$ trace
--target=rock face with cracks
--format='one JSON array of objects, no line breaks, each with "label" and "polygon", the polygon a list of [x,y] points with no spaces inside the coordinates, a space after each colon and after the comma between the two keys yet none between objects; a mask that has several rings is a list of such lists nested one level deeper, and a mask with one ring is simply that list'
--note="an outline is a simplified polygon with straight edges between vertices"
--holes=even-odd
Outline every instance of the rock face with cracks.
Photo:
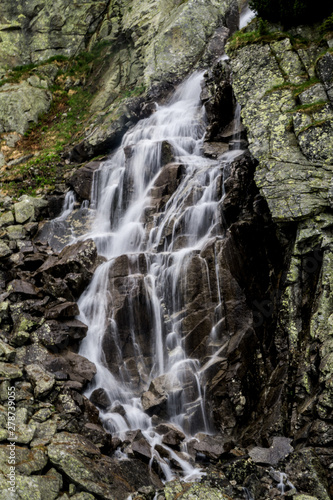
[{"label": "rock face with cracks", "polygon": [[[152,449],[141,430],[130,431],[122,440],[107,433],[100,424],[97,408],[108,409],[113,404],[102,390],[94,390],[90,401],[81,393],[97,372],[95,366],[77,353],[78,343],[86,334],[87,327],[76,319],[76,302],[101,260],[91,239],[53,249],[41,232],[42,221],[51,211],[49,201],[39,198],[1,199],[0,282],[0,491],[9,498],[44,500],[65,498],[121,500],[129,497],[143,499],[210,498],[240,500],[246,494],[256,499],[280,498],[280,480],[292,498],[326,500],[333,496],[332,459],[332,290],[333,285],[332,204],[333,135],[332,130],[332,41],[310,41],[300,48],[287,36],[229,50],[230,62],[219,61],[228,33],[232,32],[238,15],[234,2],[196,1],[80,2],[71,5],[61,0],[55,3],[3,2],[0,8],[0,57],[2,66],[42,61],[53,55],[71,55],[102,42],[106,45],[109,65],[97,81],[90,112],[99,118],[92,121],[84,139],[71,153],[80,159],[106,152],[136,120],[153,112],[152,101],[164,96],[191,70],[209,65],[201,95],[207,111],[208,129],[204,151],[217,161],[231,140],[235,126],[233,92],[242,109],[239,133],[250,146],[224,170],[218,187],[221,218],[216,237],[187,263],[189,282],[179,282],[183,309],[176,312],[189,356],[200,361],[206,384],[206,405],[215,427],[215,436],[201,434],[187,444],[189,460],[200,459],[207,474],[200,483],[172,482],[163,486]],[[120,326],[121,344],[130,381],[170,452],[156,448],[171,463],[175,452],[181,457],[185,435],[178,427],[165,422],[168,399],[196,395],[194,381],[185,370],[181,380],[164,376],[149,381],[149,373],[135,363],[127,314],[128,301],[136,311],[137,340],[150,370],[153,364],[146,346],[154,331],[143,283],[147,264],[143,256],[132,271],[127,257],[119,256],[108,277],[115,315]],[[0,87],[0,133],[22,133],[50,107],[52,76],[43,78],[39,70],[30,80]],[[163,145],[163,167],[151,191],[151,203],[144,222],[149,229],[155,214],[161,214],[183,177],[183,165],[173,160],[168,142]],[[8,388],[16,387],[16,493],[8,492]],[[89,198],[93,176],[100,164],[94,161],[76,170],[68,181],[81,201]],[[222,309],[219,327],[221,347],[215,359],[209,359],[208,345],[216,308]],[[111,330],[103,338],[106,365],[114,372],[120,369]],[[127,86],[138,95],[118,103],[117,96]],[[130,459],[118,461],[112,453],[119,447]],[[171,223],[160,237],[168,240],[174,228]],[[216,261],[221,271],[217,284]],[[285,479],[270,465],[287,475]]]}]

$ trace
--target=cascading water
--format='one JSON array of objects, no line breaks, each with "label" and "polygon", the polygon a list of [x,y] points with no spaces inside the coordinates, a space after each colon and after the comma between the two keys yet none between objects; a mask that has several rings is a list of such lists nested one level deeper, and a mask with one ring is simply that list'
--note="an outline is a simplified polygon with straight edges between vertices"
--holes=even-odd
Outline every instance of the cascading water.
[{"label": "cascading water", "polygon": [[[221,171],[221,163],[202,157],[200,153],[205,131],[205,111],[199,99],[203,73],[196,73],[180,86],[167,106],[157,106],[152,116],[140,122],[124,136],[121,146],[102,166],[95,176],[92,205],[95,215],[91,230],[83,238],[94,238],[99,254],[107,259],[96,271],[91,283],[79,300],[80,320],[88,325],[88,334],[81,344],[80,353],[96,365],[97,373],[86,394],[89,398],[96,389],[102,389],[111,403],[99,416],[108,430],[121,436],[131,429],[140,429],[153,450],[152,457],[158,460],[165,479],[170,479],[172,474],[167,460],[161,458],[155,447],[162,444],[161,436],[153,431],[152,418],[145,411],[145,399],[150,383],[161,388],[159,395],[165,404],[163,418],[177,425],[189,436],[198,431],[209,432],[209,420],[205,412],[199,359],[190,359],[187,355],[182,326],[186,318],[186,302],[191,294],[191,276],[193,261],[200,267],[207,292],[212,295],[209,270],[200,253],[210,241],[220,233]],[[168,458],[175,461],[188,479],[196,477],[199,472],[168,447]],[[164,204],[163,200],[163,177],[173,173],[178,185]],[[126,317],[120,315],[122,299],[126,301]],[[220,346],[216,332],[212,332],[212,345]],[[225,161],[238,152],[232,151],[225,156]],[[122,290],[126,290],[126,299],[122,298]],[[150,206],[158,198],[158,205]]]}]

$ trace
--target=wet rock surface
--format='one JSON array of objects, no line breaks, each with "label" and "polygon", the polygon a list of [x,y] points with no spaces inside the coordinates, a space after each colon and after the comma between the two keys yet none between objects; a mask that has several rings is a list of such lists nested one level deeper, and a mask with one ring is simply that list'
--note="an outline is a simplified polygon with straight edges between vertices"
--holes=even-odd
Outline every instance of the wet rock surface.
[{"label": "wet rock surface", "polygon": [[[8,492],[8,387],[16,387],[17,498],[55,499],[72,498],[77,500],[110,499],[171,499],[258,499],[281,498],[281,494],[300,500],[326,500],[332,496],[332,402],[331,365],[332,288],[331,143],[332,60],[329,51],[317,58],[319,48],[295,49],[287,39],[267,45],[247,46],[230,56],[234,82],[230,84],[230,68],[223,63],[213,64],[225,42],[225,31],[212,35],[205,57],[211,63],[202,94],[209,122],[205,153],[219,162],[235,131],[233,90],[242,107],[242,114],[251,153],[242,153],[228,166],[220,164],[219,196],[221,218],[216,228],[216,237],[186,263],[189,280],[177,283],[184,300],[177,315],[188,355],[200,361],[206,387],[206,405],[215,427],[212,435],[196,435],[184,454],[185,434],[176,426],[167,422],[169,400],[176,404],[184,397],[199,397],[192,370],[183,369],[180,378],[155,377],[149,384],[149,373],[136,363],[127,312],[129,303],[137,313],[137,340],[144,357],[150,356],[147,341],[154,333],[144,281],[147,262],[142,254],[134,267],[126,255],[117,257],[108,276],[121,337],[127,376],[138,394],[142,394],[143,405],[162,441],[154,450],[140,429],[112,439],[101,425],[96,407],[125,415],[122,405],[113,406],[106,392],[97,388],[89,400],[81,393],[97,372],[94,364],[77,354],[78,342],[86,336],[86,326],[74,318],[78,311],[75,302],[91,279],[96,267],[102,262],[91,239],[57,250],[36,234],[39,221],[53,210],[47,202],[29,197],[3,203],[1,219],[0,276],[0,406],[0,490]],[[74,150],[81,159],[116,143],[122,133],[140,117],[154,110],[145,108],[143,97],[124,108],[118,122],[90,133],[89,138]],[[151,229],[153,217],[163,211],[184,176],[183,164],[175,162],[166,141],[163,147],[163,167],[151,191],[152,209],[145,214],[147,227]],[[165,478],[154,452],[177,468],[174,454],[191,464],[195,459],[207,474],[197,483],[175,480],[163,486],[159,478]],[[321,80],[299,94],[300,105],[322,103],[310,116],[293,109],[295,100],[289,88],[271,89],[286,78],[295,85],[302,81],[304,69]],[[163,57],[170,48],[162,46],[163,36],[174,43],[178,38],[176,28],[187,22],[185,5],[178,22],[154,41],[159,51],[152,74],[162,75],[172,73],[173,57],[164,68]],[[69,182],[81,200],[90,198],[92,177],[99,165],[96,161],[76,171]],[[139,24],[140,14],[148,22],[152,13],[141,9],[125,19],[132,34],[146,42],[150,35]],[[106,365],[120,373],[113,332],[110,328],[103,339]],[[185,240],[173,220],[161,236],[161,247],[175,234],[179,250]],[[191,420],[200,423],[200,407],[186,408],[190,417],[185,430],[192,433]],[[118,24],[101,18],[96,39]],[[214,339],[210,337],[217,309],[222,310]],[[134,67],[130,80],[134,83],[143,70]],[[105,80],[105,95],[118,87]],[[62,30],[71,21],[52,20]],[[188,193],[186,208],[192,205],[196,193]],[[172,86],[150,93],[165,96]],[[6,36],[16,36],[12,25],[4,30]],[[40,109],[31,111],[27,121],[34,120]],[[105,6],[102,1],[94,6],[98,14]],[[95,109],[105,109],[101,95]],[[237,131],[245,138],[244,126],[238,125]],[[147,367],[153,367],[153,359],[144,359]],[[110,77],[119,61],[119,57],[110,68]],[[25,85],[37,89],[39,80]],[[48,100],[46,87],[38,93]],[[117,460],[125,452],[131,460]],[[222,273],[216,278],[216,261]],[[153,64],[147,48],[147,61]],[[211,26],[204,33],[210,37]]]}]

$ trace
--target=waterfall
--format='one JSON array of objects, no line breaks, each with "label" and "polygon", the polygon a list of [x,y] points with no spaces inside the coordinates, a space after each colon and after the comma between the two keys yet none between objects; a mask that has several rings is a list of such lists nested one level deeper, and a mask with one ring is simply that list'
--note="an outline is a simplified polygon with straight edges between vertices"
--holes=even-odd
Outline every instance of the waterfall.
[{"label": "waterfall", "polygon": [[61,214],[54,220],[57,221],[63,221],[71,214],[74,209],[76,200],[75,193],[71,190],[66,193],[62,208]]},{"label": "waterfall", "polygon": [[240,16],[239,27],[240,30],[249,24],[252,19],[256,16],[256,13],[250,9],[250,8],[247,3],[242,11]]},{"label": "waterfall", "polygon": [[[222,174],[221,163],[202,157],[201,152],[205,131],[205,109],[200,103],[201,82],[204,72],[191,75],[177,90],[167,105],[157,106],[152,116],[141,121],[124,135],[121,146],[101,167],[94,177],[93,192],[94,221],[84,238],[94,238],[99,254],[107,259],[96,271],[90,284],[79,300],[80,320],[88,325],[88,332],[80,347],[80,353],[96,365],[97,374],[85,394],[90,398],[96,389],[103,390],[111,404],[99,412],[105,428],[122,437],[131,429],[140,429],[152,448],[166,479],[173,477],[168,462],[160,457],[155,448],[156,444],[162,445],[161,436],[154,432],[152,418],[145,410],[144,397],[154,394],[163,408],[163,418],[178,426],[188,437],[199,431],[209,432],[209,420],[205,411],[203,383],[199,360],[188,357],[183,334],[187,303],[192,300],[191,277],[194,261],[208,295],[212,295],[209,270],[206,261],[199,253],[220,234],[221,222]],[[197,477],[198,471],[168,447],[169,459],[177,462],[186,479]],[[217,332],[213,333],[214,349],[221,348]],[[176,184],[174,191],[165,198],[165,193],[172,182]],[[225,154],[224,162],[236,155],[237,150]],[[218,266],[215,264],[217,287],[219,291]],[[152,383],[156,392],[149,392]]]}]

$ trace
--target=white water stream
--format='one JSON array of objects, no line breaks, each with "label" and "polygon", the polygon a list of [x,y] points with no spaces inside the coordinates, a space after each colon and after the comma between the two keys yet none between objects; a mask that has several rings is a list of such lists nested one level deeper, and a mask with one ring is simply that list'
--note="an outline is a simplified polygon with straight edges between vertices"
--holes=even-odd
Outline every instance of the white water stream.
[{"label": "white water stream", "polygon": [[[186,315],[184,298],[190,285],[188,271],[193,256],[199,259],[206,275],[207,286],[210,290],[209,272],[206,261],[200,257],[200,251],[217,235],[221,222],[221,163],[202,157],[201,151],[205,130],[205,111],[199,99],[203,73],[195,73],[180,86],[166,106],[156,106],[156,112],[126,133],[120,147],[102,166],[95,176],[92,205],[95,215],[91,230],[84,238],[94,238],[99,253],[107,259],[96,271],[90,284],[79,300],[80,320],[88,325],[88,332],[80,347],[80,353],[96,365],[97,373],[86,393],[88,397],[98,388],[103,388],[111,403],[108,409],[99,413],[107,430],[122,437],[127,430],[140,428],[153,450],[153,455],[159,463],[166,480],[173,478],[168,460],[160,457],[154,446],[162,444],[162,437],[153,431],[152,419],[143,410],[140,395],[149,388],[150,381],[159,376],[167,393],[167,419],[183,430],[187,436],[198,431],[209,432],[209,422],[205,411],[200,366],[198,359],[189,359],[185,350],[180,319]],[[178,170],[178,185],[162,209],[151,207],[154,192],[156,200],[160,174],[165,172],[165,155],[173,155],[173,168]],[[120,331],[123,327],[117,315],[121,288],[126,288],[127,297],[126,324],[128,338],[125,346]],[[175,461],[187,479],[194,479],[200,472],[168,447],[169,459]],[[125,260],[126,275],[119,284],[119,264]],[[124,360],[123,349],[131,351],[132,368]],[[105,334],[111,339],[112,353],[105,352]],[[225,154],[225,163],[240,152],[233,151]],[[146,309],[146,328],[138,317]],[[111,355],[115,369],[111,374],[109,359]],[[138,288],[141,292],[138,305]],[[216,266],[217,284],[219,278]]]}]

